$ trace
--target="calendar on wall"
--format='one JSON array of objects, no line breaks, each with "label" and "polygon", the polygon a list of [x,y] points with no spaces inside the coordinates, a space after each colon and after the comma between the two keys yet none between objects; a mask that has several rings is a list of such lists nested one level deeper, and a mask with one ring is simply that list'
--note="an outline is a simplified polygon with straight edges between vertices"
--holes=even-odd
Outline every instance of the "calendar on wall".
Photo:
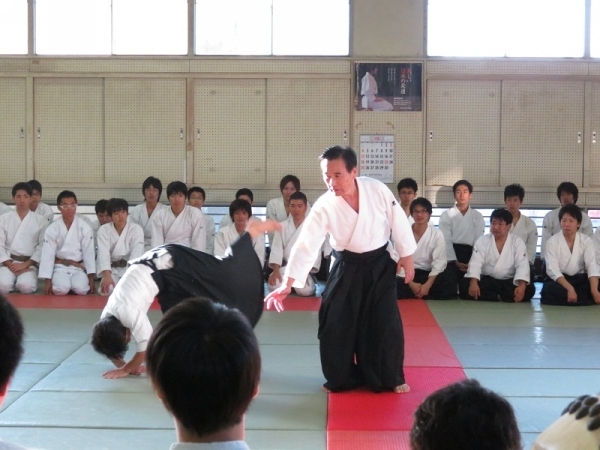
[{"label": "calendar on wall", "polygon": [[360,175],[374,178],[386,183],[394,183],[394,135],[360,135]]}]

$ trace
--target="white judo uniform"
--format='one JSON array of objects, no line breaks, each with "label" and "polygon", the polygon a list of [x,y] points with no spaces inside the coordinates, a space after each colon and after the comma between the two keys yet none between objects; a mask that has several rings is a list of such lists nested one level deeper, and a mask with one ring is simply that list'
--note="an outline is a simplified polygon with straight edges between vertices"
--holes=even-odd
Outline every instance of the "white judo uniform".
[{"label": "white judo uniform", "polygon": [[[269,259],[269,265],[275,264],[280,266],[280,273],[282,277],[285,275],[287,261],[290,256],[291,250],[296,242],[301,232],[304,222],[297,228],[294,224],[293,218],[291,216],[282,222],[282,230],[275,233],[271,246],[271,251]],[[313,277],[310,274],[305,281],[305,286],[301,288],[296,288],[296,293],[300,296],[313,296],[316,291],[316,285]],[[321,264],[321,253],[319,252],[311,270],[312,274],[318,272]],[[282,285],[279,281],[274,285],[268,284],[269,291],[277,289]]]},{"label": "white judo uniform", "polygon": [[[279,222],[283,222],[288,219],[289,216],[286,210],[283,197],[279,197],[271,199],[267,202],[266,209],[266,219],[271,219],[275,220]],[[307,208],[305,216],[308,216],[311,208],[310,203],[307,202]],[[270,243],[273,242],[274,234],[270,232],[268,235]]]},{"label": "white judo uniform", "polygon": [[591,238],[581,232],[577,232],[572,253],[570,250],[562,232],[562,230],[548,239],[546,247],[546,267],[547,275],[554,281],[564,275],[570,276],[583,273],[587,273],[588,277],[596,276],[600,276],[600,268],[597,263],[595,249]]},{"label": "white judo uniform", "polygon": [[12,211],[14,211],[14,209],[2,202],[0,202],[0,215],[2,215]]},{"label": "white judo uniform", "polygon": [[[541,247],[541,251],[540,252],[542,259],[545,259],[545,254],[547,243],[550,237],[557,234],[561,231],[559,216],[559,212],[561,208],[557,208],[547,213],[543,220]],[[582,211],[582,221],[579,230],[580,233],[590,237],[593,235],[593,225],[588,215]]]},{"label": "white judo uniform", "polygon": [[[109,223],[101,226],[98,232],[97,272],[100,277],[105,270],[110,270],[113,281],[117,284],[127,269],[127,261],[140,257],[144,252],[144,240],[143,229],[135,223],[127,222],[127,223],[119,236],[115,228],[114,223]],[[110,294],[110,292],[106,292],[105,294]]]},{"label": "white judo uniform", "polygon": [[475,244],[473,254],[470,260],[466,278],[472,278],[481,279],[481,275],[486,275],[494,278],[500,280],[512,279],[515,286],[518,286],[520,280],[530,283],[530,270],[525,243],[519,237],[509,233],[501,253],[499,253],[496,244],[495,237],[491,234],[485,235],[479,238]]},{"label": "white judo uniform", "polygon": [[[40,262],[45,230],[48,223],[45,218],[31,211],[21,220],[16,210],[0,216],[0,263],[11,260],[18,263],[30,259],[38,263]],[[18,276],[11,272],[9,268],[4,266],[0,266],[0,293],[5,294],[16,288],[20,293],[29,294],[34,293],[37,289],[38,268],[33,264],[28,271]]]},{"label": "white judo uniform", "polygon": [[393,105],[386,100],[380,99],[380,101],[376,101],[378,92],[378,86],[374,77],[368,72],[367,72],[361,80],[361,94],[362,96],[361,105],[363,109],[371,108],[374,111],[393,111]]},{"label": "white judo uniform", "polygon": [[[77,214],[68,230],[61,216],[47,227],[40,261],[39,278],[46,279],[52,279],[52,290],[55,295],[65,295],[71,290],[79,295],[86,295],[90,289],[88,275],[96,273],[93,233],[91,227],[82,219]],[[85,268],[85,271],[76,266],[54,263],[57,258],[81,262]]]},{"label": "white judo uniform", "polygon": [[[430,224],[417,243],[417,247],[413,255],[413,260],[415,269],[420,269],[430,272],[429,276],[436,276],[444,271],[447,265],[446,248],[444,237],[441,231]],[[404,268],[397,276],[404,277]]]},{"label": "white judo uniform", "polygon": [[54,213],[51,207],[48,205],[42,202],[40,202],[34,212],[45,217],[47,219],[48,223],[51,223],[54,219]]},{"label": "white judo uniform", "polygon": [[153,214],[152,223],[152,237],[151,244],[152,248],[169,243],[183,245],[200,251],[206,252],[207,239],[204,215],[196,208],[186,205],[178,216],[175,216],[170,206],[163,208],[155,214]]},{"label": "white judo uniform", "polygon": [[485,224],[482,214],[470,207],[464,215],[461,213],[455,205],[455,206],[440,215],[439,228],[442,232],[446,243],[446,255],[449,261],[455,261],[457,258],[453,244],[461,244],[474,246],[476,240],[484,234],[485,228]]},{"label": "white judo uniform", "polygon": [[[221,257],[229,255],[231,250],[231,245],[239,239],[240,235],[235,228],[235,224],[233,223],[223,228],[220,228],[215,237],[214,256]],[[264,266],[265,258],[265,244],[264,235],[260,235],[252,239],[254,249],[260,261],[261,267]]]},{"label": "white judo uniform", "polygon": [[149,217],[145,202],[131,209],[128,220],[141,226],[144,232],[144,247],[146,251],[152,248],[151,242],[152,238],[152,220],[160,210],[167,207],[159,202],[150,216]]},{"label": "white judo uniform", "polygon": [[530,264],[534,265],[537,249],[538,233],[537,226],[533,220],[525,215],[521,214],[519,219],[515,224],[514,221],[511,225],[510,233],[521,238],[525,244],[527,252],[527,256]]},{"label": "white judo uniform", "polygon": [[215,225],[215,223],[213,218],[199,209],[199,211],[202,215],[203,225],[206,231],[206,248],[205,252],[214,256]]}]

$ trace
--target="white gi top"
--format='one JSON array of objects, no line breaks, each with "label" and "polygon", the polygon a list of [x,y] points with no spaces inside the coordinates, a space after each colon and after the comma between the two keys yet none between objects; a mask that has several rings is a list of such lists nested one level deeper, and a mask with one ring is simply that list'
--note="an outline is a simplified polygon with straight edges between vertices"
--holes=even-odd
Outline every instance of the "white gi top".
[{"label": "white gi top", "polygon": [[444,212],[440,217],[439,224],[439,228],[443,233],[446,245],[446,254],[449,261],[455,261],[457,258],[452,244],[464,244],[474,246],[476,240],[484,234],[485,228],[485,223],[482,214],[470,207],[464,215],[461,213],[456,206]]},{"label": "white gi top", "polygon": [[100,226],[97,237],[98,241],[97,269],[99,274],[106,270],[116,270],[121,276],[125,271],[127,267],[119,268],[111,268],[111,262],[122,260],[128,261],[140,257],[144,252],[144,241],[143,230],[138,224],[127,222],[120,235],[117,233],[113,222]]},{"label": "white gi top", "polygon": [[[266,209],[266,219],[271,219],[275,220],[279,222],[284,222],[289,216],[286,211],[284,202],[283,197],[279,197],[271,199],[267,202]],[[274,232],[268,232],[269,239],[269,243],[272,243],[274,238]],[[309,214],[311,207],[309,202],[307,202],[307,211],[306,209],[305,218]]]},{"label": "white gi top", "polygon": [[54,214],[52,208],[48,205],[42,202],[40,202],[34,212],[45,217],[49,223],[53,221],[54,219]]},{"label": "white gi top", "polygon": [[550,237],[548,240],[546,248],[546,270],[549,277],[555,281],[564,275],[571,276],[580,273],[587,272],[588,277],[596,276],[600,276],[600,271],[596,259],[594,246],[591,238],[577,231],[572,253],[570,250],[561,229],[560,232]]},{"label": "white gi top", "polygon": [[171,208],[172,207],[166,207],[152,215],[152,238],[151,242],[152,248],[165,244],[165,243],[182,245],[197,250],[205,252],[207,242],[206,231],[202,214],[197,208],[185,205],[181,213],[176,217]]},{"label": "white gi top", "polygon": [[[271,251],[269,259],[269,265],[277,264],[281,267],[285,267],[290,256],[293,247],[300,235],[304,222],[296,229],[292,216],[282,222],[282,230],[274,233],[274,237],[271,243]],[[319,252],[317,258],[312,266],[317,272],[320,267],[321,263],[321,252]]]},{"label": "white gi top", "polygon": [[[445,270],[447,263],[445,242],[442,232],[434,227],[433,225],[429,225],[426,230],[417,243],[417,247],[413,255],[415,269],[430,271],[429,276],[436,276]],[[402,269],[398,276],[404,277],[404,269]]]},{"label": "white gi top", "polygon": [[14,209],[2,202],[0,202],[0,215],[1,215],[5,214],[14,210]]},{"label": "white gi top", "polygon": [[537,226],[532,219],[526,216],[521,213],[519,220],[515,223],[511,223],[511,228],[509,232],[522,239],[526,246],[527,254],[530,264],[534,264],[536,255],[538,236]]},{"label": "white gi top", "polygon": [[215,228],[215,223],[213,218],[199,209],[203,219],[203,225],[206,231],[206,248],[205,252],[209,254],[214,255],[214,250]]},{"label": "white gi top", "polygon": [[144,232],[145,250],[151,249],[152,229],[152,220],[161,209],[167,207],[159,202],[149,217],[145,203],[137,205],[131,209],[129,215],[128,220],[141,226]]},{"label": "white gi top", "polygon": [[[116,286],[109,297],[106,305],[101,315],[101,319],[109,315],[116,317],[124,327],[129,328],[136,343],[137,352],[145,351],[153,330],[147,313],[159,291],[158,287],[152,277],[153,269],[144,264],[133,264]],[[172,256],[167,252],[165,252],[152,260],[157,270],[173,268]]]},{"label": "white gi top", "polygon": [[55,258],[67,259],[75,261],[82,261],[88,275],[96,272],[95,261],[95,255],[93,243],[93,233],[91,227],[83,220],[76,215],[70,228],[68,230],[61,216],[47,227],[39,267],[39,278],[51,279],[55,263]]},{"label": "white gi top", "polygon": [[[545,252],[546,244],[550,237],[562,231],[561,230],[559,216],[559,212],[561,208],[557,208],[547,213],[543,220],[541,247],[541,252],[540,252],[542,259],[545,259]],[[588,215],[582,211],[582,221],[578,232],[590,237],[593,235],[593,225]]]},{"label": "white gi top", "polygon": [[202,443],[175,443],[171,445],[169,450],[250,450],[246,442],[242,441],[228,441],[224,442]]},{"label": "white gi top", "polygon": [[330,233],[330,243],[333,249],[340,251],[346,250],[356,253],[363,253],[378,249],[387,244],[391,257],[397,261],[398,255],[390,241],[390,235],[401,257],[412,255],[417,246],[405,213],[391,191],[380,181],[366,177],[357,177],[356,181],[359,192],[359,209],[358,213],[341,197],[329,191],[322,195],[313,206],[311,212],[303,223],[303,228],[288,260],[286,276],[295,280],[293,287],[302,287],[315,261],[327,234]]},{"label": "white gi top", "polygon": [[[223,257],[231,254],[231,245],[239,239],[240,235],[235,228],[235,224],[230,224],[230,225],[220,228],[215,238],[214,256]],[[259,259],[262,267],[264,266],[265,258],[265,248],[264,235],[260,235],[252,239],[254,249]]]},{"label": "white gi top", "polygon": [[465,277],[472,278],[481,279],[481,275],[487,275],[499,280],[513,279],[513,284],[517,287],[519,279],[529,284],[530,278],[530,268],[525,245],[521,238],[509,233],[501,253],[499,253],[496,244],[495,237],[491,234],[484,235],[478,239],[474,246],[473,253],[468,265],[468,270]]},{"label": "white gi top", "polygon": [[0,263],[11,259],[11,254],[17,256],[26,256],[39,263],[44,242],[45,229],[48,224],[47,220],[43,217],[31,211],[27,213],[22,221],[15,210],[0,216]]}]

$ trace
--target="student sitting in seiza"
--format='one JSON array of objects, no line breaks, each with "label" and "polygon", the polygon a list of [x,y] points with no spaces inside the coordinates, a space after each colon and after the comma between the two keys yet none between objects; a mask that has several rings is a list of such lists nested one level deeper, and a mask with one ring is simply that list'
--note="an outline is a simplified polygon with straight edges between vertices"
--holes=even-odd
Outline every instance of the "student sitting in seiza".
[{"label": "student sitting in seiza", "polygon": [[95,275],[96,271],[93,232],[88,223],[76,214],[77,198],[72,191],[62,191],[57,198],[57,206],[61,213],[61,217],[52,222],[46,229],[45,238],[40,261],[39,278],[45,279],[45,294],[66,295],[71,291],[78,295],[85,295],[89,292],[95,294]]},{"label": "student sitting in seiza", "polygon": [[443,213],[440,218],[439,225],[439,229],[443,233],[446,244],[446,253],[449,267],[453,269],[458,283],[459,280],[463,278],[468,269],[468,265],[473,249],[476,240],[485,233],[485,224],[482,214],[472,208],[469,204],[472,196],[473,188],[471,184],[466,180],[459,180],[453,186],[453,191],[456,202],[455,206]]},{"label": "student sitting in seiza", "polygon": [[526,246],[528,259],[530,264],[531,269],[535,261],[537,248],[538,236],[537,226],[534,221],[520,212],[520,208],[523,202],[525,192],[523,187],[519,184],[512,184],[505,187],[504,194],[504,202],[508,211],[510,212],[513,218],[512,225],[509,232],[523,239]]},{"label": "student sitting in seiza", "polygon": [[529,301],[535,293],[535,287],[530,282],[530,269],[525,245],[521,238],[510,233],[513,215],[506,209],[495,209],[490,216],[490,233],[479,238],[475,244],[467,273],[459,285],[460,294],[462,299],[513,302]]},{"label": "student sitting in seiza", "polygon": [[[229,254],[230,247],[235,242],[243,235],[250,221],[252,221],[252,211],[250,203],[243,199],[239,199],[234,201],[230,204],[229,211],[229,215],[233,223],[222,228],[220,228],[215,238],[215,251],[214,255],[218,257],[223,257]],[[264,236],[257,236],[252,238],[253,246],[262,266],[264,266],[265,258],[265,245]]]},{"label": "student sitting in seiza", "polygon": [[414,237],[417,243],[417,248],[413,256],[415,268],[415,275],[413,280],[405,285],[404,270],[399,274],[397,280],[397,295],[398,299],[416,298],[445,300],[457,298],[455,277],[447,269],[446,246],[442,232],[429,223],[432,212],[432,204],[425,198],[421,197],[412,201],[409,209],[413,220],[412,229]]},{"label": "student sitting in seiza", "polygon": [[161,209],[152,217],[152,247],[154,248],[164,244],[177,244],[186,246],[196,250],[205,252],[207,240],[203,217],[200,211],[196,208],[186,205],[187,193],[187,187],[183,182],[177,181],[173,181],[167,187],[167,194],[170,206]]},{"label": "student sitting in seiza", "polygon": [[201,214],[204,222],[204,226],[206,230],[206,253],[213,255],[214,253],[215,224],[213,219],[201,209],[206,199],[206,194],[203,188],[199,187],[193,187],[188,190],[187,199],[188,197],[188,205],[194,208],[197,208]]},{"label": "student sitting in seiza", "polygon": [[[238,200],[246,200],[252,208],[254,197],[253,192],[247,188],[241,188],[236,192],[235,199]],[[232,224],[232,219],[229,214],[225,214],[221,219],[219,225],[219,229],[220,229]],[[261,219],[251,216],[250,220],[254,221],[258,221]]]},{"label": "student sitting in seiza", "polygon": [[245,421],[244,416],[253,398],[258,394],[261,363],[258,342],[250,324],[238,310],[201,298],[185,300],[167,312],[154,331],[148,345],[147,358],[148,375],[157,394],[166,409],[173,415],[178,443],[171,445],[170,450],[250,450],[244,441]]},{"label": "student sitting in seiza", "polygon": [[600,269],[597,264],[595,251],[592,239],[579,231],[582,221],[582,211],[574,204],[568,204],[560,209],[559,215],[561,231],[549,238],[546,247],[546,257],[545,261],[548,278],[544,283],[541,293],[541,304],[571,306],[600,304],[600,293],[598,289],[598,278],[600,274]]},{"label": "student sitting in seiza", "polygon": [[119,198],[112,198],[107,203],[106,209],[112,221],[102,225],[98,232],[98,245],[97,268],[98,274],[102,276],[102,280],[100,284],[100,294],[109,295],[126,271],[128,261],[140,257],[144,252],[144,240],[143,229],[138,225],[128,221],[128,204],[126,200]]},{"label": "student sitting in seiza", "polygon": [[[273,291],[281,286],[282,278],[285,274],[286,264],[292,249],[297,240],[302,228],[308,204],[306,196],[301,192],[297,191],[290,195],[290,216],[282,222],[283,230],[275,232],[271,247],[271,251],[269,259],[269,264],[273,271],[270,275],[268,281],[268,285],[269,291]],[[313,296],[316,291],[316,285],[313,276],[309,275],[306,280],[305,286],[301,288],[294,288],[297,295],[302,296]],[[313,273],[318,272],[321,262],[321,255],[320,252],[313,266]]]},{"label": "student sitting in seiza", "polygon": [[398,198],[399,198],[401,207],[405,212],[409,221],[409,224],[413,225],[414,221],[410,209],[412,202],[417,196],[418,187],[417,183],[414,179],[410,178],[404,178],[399,181],[397,185]]},{"label": "student sitting in seiza", "polygon": [[[285,175],[280,181],[280,188],[281,196],[268,201],[266,207],[266,218],[276,220],[279,222],[284,222],[289,216],[291,212],[290,207],[290,198],[292,194],[301,190],[300,182],[299,178],[293,175]],[[269,243],[273,242],[274,234],[268,233]],[[306,214],[310,213],[310,205],[307,200],[307,205]]]},{"label": "student sitting in seiza", "polygon": [[27,182],[31,187],[32,191],[30,209],[34,212],[45,217],[50,224],[54,219],[54,213],[51,207],[45,203],[41,202],[42,196],[42,186],[40,182],[34,179]]},{"label": "student sitting in seiza", "polygon": [[98,220],[90,223],[92,229],[94,234],[94,246],[97,256],[98,243],[97,238],[100,227],[112,221],[110,214],[107,211],[107,206],[108,200],[104,199],[96,201],[95,208],[95,213]]},{"label": "student sitting in seiza", "polygon": [[[545,251],[549,238],[561,231],[561,221],[559,217],[559,212],[562,207],[571,204],[576,205],[578,198],[578,189],[576,185],[570,182],[562,182],[557,189],[557,196],[562,206],[547,213],[543,220],[543,224],[541,246],[541,257],[545,260]],[[593,226],[589,217],[585,212],[581,211],[581,219],[579,232],[590,237],[593,235]]]},{"label": "student sitting in seiza", "polygon": [[146,251],[152,248],[151,242],[152,238],[152,220],[159,211],[166,206],[159,202],[163,187],[161,181],[157,178],[150,176],[143,182],[142,191],[144,199],[144,203],[138,205],[131,209],[129,220],[141,226],[144,231],[145,249]]},{"label": "student sitting in seiza", "polygon": [[0,216],[0,293],[6,294],[16,288],[20,293],[27,294],[34,293],[37,289],[37,282],[38,266],[41,256],[45,230],[48,223],[46,218],[30,210],[30,206],[32,189],[29,184],[21,182],[16,184],[12,189],[12,194],[15,210]]}]

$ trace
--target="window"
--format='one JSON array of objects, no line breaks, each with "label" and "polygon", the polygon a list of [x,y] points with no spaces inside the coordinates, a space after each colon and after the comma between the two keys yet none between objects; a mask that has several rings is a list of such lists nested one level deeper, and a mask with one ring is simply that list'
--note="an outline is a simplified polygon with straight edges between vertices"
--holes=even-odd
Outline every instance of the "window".
[{"label": "window", "polygon": [[2,0],[0,3],[0,54],[27,54],[28,50],[28,11],[27,0]]},{"label": "window", "polygon": [[195,25],[196,30],[195,53],[203,55],[349,55],[349,0],[196,0],[196,10]]},{"label": "window", "polygon": [[600,0],[592,0],[591,9],[591,36],[590,49],[591,57],[596,58],[600,58]]},{"label": "window", "polygon": [[585,32],[585,0],[428,0],[428,56],[485,57],[580,57],[584,56]]}]

